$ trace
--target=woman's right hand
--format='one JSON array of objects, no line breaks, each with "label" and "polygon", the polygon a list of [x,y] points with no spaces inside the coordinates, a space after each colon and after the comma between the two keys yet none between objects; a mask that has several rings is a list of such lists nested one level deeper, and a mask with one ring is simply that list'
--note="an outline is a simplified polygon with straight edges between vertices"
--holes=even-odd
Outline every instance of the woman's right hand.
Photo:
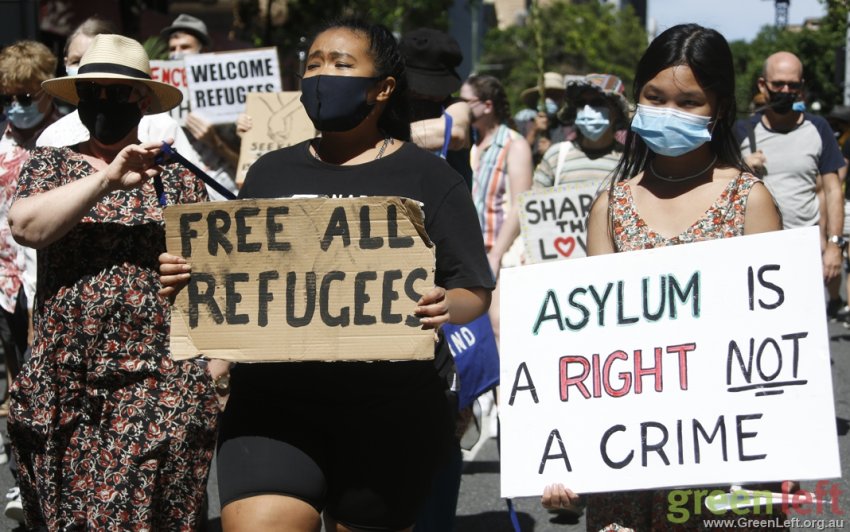
[{"label": "woman's right hand", "polygon": [[576,493],[560,484],[552,484],[545,487],[543,495],[541,499],[541,503],[544,508],[554,510],[572,507],[578,503],[579,497]]},{"label": "woman's right hand", "polygon": [[191,271],[191,265],[182,257],[165,253],[161,253],[158,258],[160,265],[159,269],[160,275],[160,280],[162,287],[159,292],[161,296],[169,298],[172,302],[176,296],[189,282]]},{"label": "woman's right hand", "polygon": [[146,143],[129,145],[120,150],[104,171],[108,191],[133,189],[159,174],[162,170],[155,160],[161,150],[161,142],[148,142]]}]

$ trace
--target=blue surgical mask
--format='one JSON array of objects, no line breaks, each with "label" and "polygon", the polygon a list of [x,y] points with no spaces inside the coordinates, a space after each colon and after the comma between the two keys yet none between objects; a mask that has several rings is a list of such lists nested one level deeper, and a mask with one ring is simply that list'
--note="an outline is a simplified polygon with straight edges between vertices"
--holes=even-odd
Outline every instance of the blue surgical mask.
[{"label": "blue surgical mask", "polygon": [[594,141],[600,138],[610,126],[610,110],[606,107],[593,107],[586,104],[583,108],[578,110],[576,115],[575,124],[583,137],[588,139]]},{"label": "blue surgical mask", "polygon": [[630,128],[641,137],[651,151],[657,154],[670,157],[677,157],[692,151],[705,143],[710,141],[712,136],[708,128],[712,118],[681,111],[668,107],[663,108],[638,104],[636,113]]},{"label": "blue surgical mask", "polygon": [[548,116],[555,116],[558,110],[558,106],[553,100],[549,98],[545,98],[544,102],[545,106],[545,111]]},{"label": "blue surgical mask", "polygon": [[78,75],[79,65],[75,66],[67,66],[65,67],[67,76],[74,76]]},{"label": "blue surgical mask", "polygon": [[25,130],[33,128],[42,122],[45,116],[44,112],[39,111],[37,102],[33,101],[29,106],[22,106],[17,101],[13,101],[11,105],[5,107],[5,114],[14,127]]},{"label": "blue surgical mask", "polygon": [[806,109],[806,105],[804,101],[795,101],[792,105],[792,111],[799,112],[804,112]]}]

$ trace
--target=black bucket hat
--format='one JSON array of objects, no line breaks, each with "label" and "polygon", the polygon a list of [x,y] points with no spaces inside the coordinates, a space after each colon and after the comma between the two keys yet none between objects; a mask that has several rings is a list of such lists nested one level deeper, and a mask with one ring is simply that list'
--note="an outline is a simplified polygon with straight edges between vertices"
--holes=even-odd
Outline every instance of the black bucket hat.
[{"label": "black bucket hat", "polygon": [[463,58],[459,45],[453,37],[441,31],[428,28],[421,28],[406,33],[401,40],[400,47],[406,63],[406,73],[409,86],[413,92],[427,96],[444,98],[449,96],[460,88],[462,81],[455,69],[462,62]]}]

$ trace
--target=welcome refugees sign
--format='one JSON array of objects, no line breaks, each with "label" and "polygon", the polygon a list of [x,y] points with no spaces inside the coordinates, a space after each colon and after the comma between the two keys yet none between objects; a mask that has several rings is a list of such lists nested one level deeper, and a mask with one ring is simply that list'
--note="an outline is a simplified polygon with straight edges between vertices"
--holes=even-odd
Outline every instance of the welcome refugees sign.
[{"label": "welcome refugees sign", "polygon": [[421,295],[434,285],[435,252],[424,230],[422,211],[416,201],[390,197],[366,197],[345,199],[312,198],[308,199],[240,200],[168,206],[165,210],[167,250],[186,258],[193,266],[190,283],[178,296],[171,310],[171,346],[174,359],[191,358],[200,355],[237,361],[433,359],[434,335],[432,330],[422,330],[420,320],[412,313]]},{"label": "welcome refugees sign", "polygon": [[215,124],[233,123],[244,110],[247,94],[251,92],[278,92],[282,91],[279,63],[276,48],[261,48],[253,50],[189,55],[184,58],[186,73],[188,77],[189,101],[191,110]]},{"label": "welcome refugees sign", "polygon": [[539,496],[547,484],[558,482],[585,493],[666,487],[840,477],[818,228],[807,228],[567,261],[558,261],[502,270],[501,405],[501,496]]}]

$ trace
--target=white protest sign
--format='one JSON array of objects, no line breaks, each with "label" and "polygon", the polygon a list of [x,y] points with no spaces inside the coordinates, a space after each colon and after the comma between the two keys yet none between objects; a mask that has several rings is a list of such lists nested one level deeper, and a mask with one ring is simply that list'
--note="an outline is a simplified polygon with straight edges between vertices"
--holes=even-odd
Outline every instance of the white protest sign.
[{"label": "white protest sign", "polygon": [[818,229],[815,227],[507,269],[501,271],[501,496],[539,496],[547,484],[560,482],[580,493],[716,484],[840,477]]},{"label": "white protest sign", "polygon": [[280,70],[276,48],[260,48],[255,50],[189,55],[184,58],[188,80],[189,96],[191,110],[214,124],[233,123],[245,108],[246,97],[249,92],[278,92],[282,91]]},{"label": "white protest sign", "polygon": [[180,105],[169,111],[169,113],[181,126],[185,126],[185,117],[191,111],[187,79],[185,65],[183,60],[150,60],[151,72],[151,78],[156,81],[171,85],[179,89],[183,95],[183,99]]},{"label": "white protest sign", "polygon": [[578,258],[586,256],[587,227],[586,222],[593,201],[596,195],[599,184],[595,181],[570,183],[546,188],[533,189],[521,194],[520,224],[527,264],[567,258]]}]

